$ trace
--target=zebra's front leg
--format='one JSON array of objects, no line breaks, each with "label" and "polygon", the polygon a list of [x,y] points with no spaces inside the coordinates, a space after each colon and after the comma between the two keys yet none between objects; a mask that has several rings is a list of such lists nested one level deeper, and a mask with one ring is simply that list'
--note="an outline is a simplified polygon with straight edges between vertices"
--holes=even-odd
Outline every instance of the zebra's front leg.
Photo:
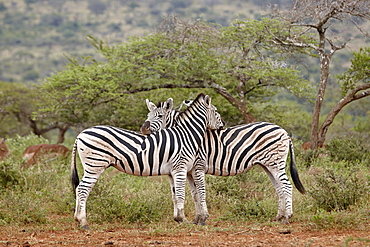
[{"label": "zebra's front leg", "polygon": [[173,214],[174,216],[177,215],[177,202],[175,193],[175,189],[174,180],[172,176],[170,175],[168,176],[169,180],[171,189],[171,193],[173,202],[174,210],[174,214]]},{"label": "zebra's front leg", "polygon": [[174,203],[174,220],[179,223],[186,221],[185,215],[184,212],[185,192],[186,171],[185,169],[181,169],[179,172],[179,170],[175,170],[171,172],[171,174],[173,179],[174,187],[173,185]]},{"label": "zebra's front leg", "polygon": [[187,177],[188,182],[190,186],[190,190],[192,195],[193,201],[195,205],[196,213],[196,215],[193,221],[194,224],[198,224],[199,215],[201,215],[201,208],[199,196],[197,192],[197,188],[194,181],[193,176],[190,174],[188,174]]}]

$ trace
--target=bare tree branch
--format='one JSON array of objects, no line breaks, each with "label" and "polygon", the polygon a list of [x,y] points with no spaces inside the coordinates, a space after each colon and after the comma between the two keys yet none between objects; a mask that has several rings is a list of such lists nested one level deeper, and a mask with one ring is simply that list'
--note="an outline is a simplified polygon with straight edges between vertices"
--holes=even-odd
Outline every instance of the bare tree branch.
[{"label": "bare tree branch", "polygon": [[368,84],[362,84],[357,86],[352,90],[347,93],[345,97],[340,100],[331,110],[326,117],[324,121],[319,130],[319,142],[323,144],[325,140],[325,136],[329,127],[333,122],[335,118],[338,114],[343,108],[345,106],[354,101],[370,96],[370,90],[364,91],[362,90],[370,89],[370,83],[366,83]]},{"label": "bare tree branch", "polygon": [[356,21],[351,18],[350,20],[357,28],[361,33],[368,37],[370,37],[370,33],[366,31],[362,28],[361,27]]}]

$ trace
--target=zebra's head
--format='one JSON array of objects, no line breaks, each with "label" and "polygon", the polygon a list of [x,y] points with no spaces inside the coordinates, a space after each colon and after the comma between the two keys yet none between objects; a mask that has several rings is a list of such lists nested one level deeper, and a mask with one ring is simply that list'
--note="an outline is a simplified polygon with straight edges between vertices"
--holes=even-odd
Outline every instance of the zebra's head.
[{"label": "zebra's head", "polygon": [[[173,109],[173,99],[169,97],[165,102],[161,102],[156,105],[147,99],[146,98],[146,103],[149,111],[147,119],[143,125],[140,130],[142,134],[148,134],[159,131],[161,129],[172,127],[176,125],[176,120],[180,113],[180,111]],[[207,119],[212,121],[207,121],[207,126],[210,126],[214,122],[212,129],[219,129],[224,126],[224,122],[222,118],[218,112],[216,107],[210,104],[209,100],[209,109],[208,113],[209,117]],[[189,100],[185,100],[182,104],[188,106],[189,106],[194,102]],[[213,115],[213,121],[211,119]]]},{"label": "zebra's head", "polygon": [[158,131],[162,129],[168,128],[173,126],[175,117],[177,116],[179,112],[174,109],[173,108],[173,100],[174,99],[170,98],[164,102],[160,102],[156,105],[147,99],[146,100],[146,104],[148,108],[149,112],[147,116],[147,118],[144,123],[141,127],[140,129],[141,133],[145,135]]},{"label": "zebra's head", "polygon": [[[207,111],[207,121],[206,123],[207,129],[211,129],[215,130],[217,129],[221,129],[224,127],[225,123],[222,118],[220,114],[218,113],[217,108],[213,105],[211,103],[211,98],[207,95],[204,96],[204,101],[207,106],[208,110]],[[184,103],[190,107],[195,102],[193,101],[188,101]],[[198,97],[195,101],[200,97],[198,95]]]},{"label": "zebra's head", "polygon": [[[206,118],[210,121],[206,123],[208,124],[206,125],[210,125],[212,126],[212,121],[216,124],[210,128],[208,129],[220,129],[224,127],[225,123],[222,118],[220,114],[217,112],[217,108],[214,105],[210,104],[210,101],[209,102],[209,113],[210,117]],[[188,107],[194,102],[190,100],[184,100],[182,103],[182,105],[184,105]],[[212,118],[213,115],[213,120]],[[208,99],[210,100],[210,98]]]}]

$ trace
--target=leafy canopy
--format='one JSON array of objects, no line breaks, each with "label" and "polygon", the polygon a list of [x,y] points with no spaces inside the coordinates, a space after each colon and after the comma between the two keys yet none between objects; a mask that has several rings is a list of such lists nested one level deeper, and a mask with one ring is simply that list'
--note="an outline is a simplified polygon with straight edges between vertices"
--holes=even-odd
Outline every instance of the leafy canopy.
[{"label": "leafy canopy", "polygon": [[[104,114],[99,118],[104,120],[105,113],[97,113],[96,109],[106,108],[121,109],[124,104],[133,104],[131,94],[159,89],[184,88],[210,88],[219,93],[235,106],[232,102],[237,102],[246,105],[246,111],[254,112],[253,105],[266,101],[282,89],[286,89],[290,92],[300,97],[308,97],[310,90],[309,86],[299,75],[298,71],[293,68],[282,58],[287,58],[286,50],[271,42],[271,32],[275,32],[275,36],[282,35],[290,30],[284,29],[284,23],[269,19],[241,21],[237,20],[229,27],[223,28],[201,22],[188,23],[176,18],[168,18],[154,32],[143,37],[132,37],[127,43],[116,45],[110,45],[103,41],[90,36],[89,41],[105,59],[99,62],[87,56],[81,60],[70,57],[66,70],[59,72],[48,78],[42,86],[47,104],[43,107],[45,111],[52,111],[61,118],[73,124],[83,123],[95,119],[94,114]],[[106,114],[113,114],[110,110]]]}]

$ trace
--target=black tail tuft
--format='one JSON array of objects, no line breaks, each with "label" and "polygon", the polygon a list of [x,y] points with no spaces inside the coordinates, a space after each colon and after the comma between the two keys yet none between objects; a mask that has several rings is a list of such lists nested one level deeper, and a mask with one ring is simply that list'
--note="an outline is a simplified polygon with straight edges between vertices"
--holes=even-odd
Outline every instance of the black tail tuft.
[{"label": "black tail tuft", "polygon": [[76,166],[76,158],[77,142],[77,138],[76,140],[73,147],[72,152],[71,167],[71,171],[70,176],[72,184],[74,190],[74,192],[79,184],[79,181],[78,174]]},{"label": "black tail tuft", "polygon": [[292,178],[294,184],[297,189],[300,193],[305,194],[306,192],[306,191],[303,185],[300,180],[297,168],[296,168],[294,151],[293,146],[292,140],[291,142],[290,140],[289,149],[291,156],[290,167],[290,171]]}]

